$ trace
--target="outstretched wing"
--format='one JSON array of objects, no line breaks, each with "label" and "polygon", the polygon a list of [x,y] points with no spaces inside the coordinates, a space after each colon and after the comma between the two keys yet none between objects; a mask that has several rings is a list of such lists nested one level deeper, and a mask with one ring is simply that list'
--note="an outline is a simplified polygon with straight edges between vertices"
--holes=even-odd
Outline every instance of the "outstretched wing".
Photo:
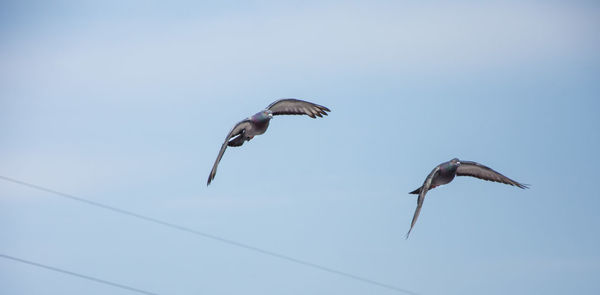
[{"label": "outstretched wing", "polygon": [[274,102],[269,105],[267,109],[271,111],[273,115],[307,115],[313,118],[320,117],[324,115],[329,115],[326,113],[331,111],[328,108],[320,105],[305,101],[296,99],[288,98],[290,99],[281,99]]},{"label": "outstretched wing", "polygon": [[522,184],[509,178],[494,170],[488,167],[475,162],[469,161],[460,161],[461,163],[457,170],[457,176],[470,176],[489,181],[493,181],[519,187],[523,189],[527,188],[527,185]]},{"label": "outstretched wing", "polygon": [[410,233],[412,230],[419,216],[424,200],[426,194],[430,188],[433,180],[436,174],[439,170],[441,166],[437,166],[427,177],[423,185],[420,190],[417,202],[417,207],[414,214],[411,224],[411,226],[409,230],[406,235],[406,238],[408,238]]},{"label": "outstretched wing", "polygon": [[248,128],[249,128],[251,123],[247,120],[244,120],[235,125],[229,133],[226,138],[221,148],[213,166],[207,181],[207,187],[215,177],[218,165],[228,145],[230,139],[238,135],[241,135]]}]

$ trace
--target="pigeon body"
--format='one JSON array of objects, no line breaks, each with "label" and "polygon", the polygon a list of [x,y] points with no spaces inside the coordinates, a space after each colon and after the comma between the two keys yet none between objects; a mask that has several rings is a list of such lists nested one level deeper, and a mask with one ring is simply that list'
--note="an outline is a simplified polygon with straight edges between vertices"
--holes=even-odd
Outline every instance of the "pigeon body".
[{"label": "pigeon body", "polygon": [[528,187],[525,185],[517,182],[488,167],[472,161],[461,161],[456,158],[440,164],[432,170],[425,180],[422,186],[409,193],[412,194],[418,194],[417,206],[411,223],[411,227],[406,235],[407,239],[417,220],[427,192],[435,187],[449,183],[457,176],[470,176],[489,181],[498,182],[518,187],[523,189]]},{"label": "pigeon body", "polygon": [[278,100],[269,105],[265,110],[259,112],[236,124],[226,137],[211,171],[206,185],[209,185],[216,175],[218,165],[227,147],[228,146],[235,147],[243,145],[247,141],[251,140],[254,136],[264,134],[268,128],[271,119],[276,115],[307,115],[313,118],[321,117],[331,111],[326,107],[302,100],[288,98]]},{"label": "pigeon body", "polygon": [[235,125],[237,126],[241,124],[245,126],[241,133],[232,139],[228,142],[228,146],[241,146],[246,141],[251,140],[254,136],[264,134],[268,128],[272,115],[270,111],[265,110],[258,113]]}]

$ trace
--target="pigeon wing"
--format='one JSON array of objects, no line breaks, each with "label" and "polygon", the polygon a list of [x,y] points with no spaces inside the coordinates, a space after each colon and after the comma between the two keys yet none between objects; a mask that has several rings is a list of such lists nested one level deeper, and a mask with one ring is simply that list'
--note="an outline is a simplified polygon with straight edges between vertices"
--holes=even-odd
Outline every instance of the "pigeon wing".
[{"label": "pigeon wing", "polygon": [[406,233],[406,237],[407,239],[414,226],[420,214],[421,208],[423,204],[424,200],[426,194],[430,188],[433,180],[435,176],[438,172],[441,166],[437,166],[427,177],[423,185],[420,190],[417,202],[417,207],[414,214],[411,224],[411,226],[407,234]]},{"label": "pigeon wing", "polygon": [[461,161],[461,165],[457,169],[457,176],[470,176],[489,181],[493,181],[519,187],[523,189],[528,187],[527,185],[517,182],[488,167],[475,162],[469,161]]},{"label": "pigeon wing", "polygon": [[271,111],[273,115],[307,115],[313,118],[320,117],[324,115],[329,115],[326,113],[331,111],[328,108],[320,105],[305,101],[301,100],[288,98],[289,99],[281,99],[274,102],[269,105],[267,109]]},{"label": "pigeon wing", "polygon": [[242,134],[248,128],[249,128],[251,123],[248,120],[244,120],[235,125],[232,129],[228,134],[221,148],[215,161],[207,181],[207,187],[215,177],[218,165],[228,145],[230,139],[238,135]]}]

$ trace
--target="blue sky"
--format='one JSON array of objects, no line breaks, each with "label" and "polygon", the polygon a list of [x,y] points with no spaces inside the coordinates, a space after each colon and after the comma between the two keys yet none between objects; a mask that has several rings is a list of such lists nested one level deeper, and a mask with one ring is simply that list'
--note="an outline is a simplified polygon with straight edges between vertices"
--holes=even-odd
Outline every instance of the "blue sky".
[{"label": "blue sky", "polygon": [[[176,2],[4,1],[0,10],[0,153],[0,175],[33,183],[424,294],[598,294],[600,290],[600,221],[596,174],[599,166],[600,128],[600,7],[593,1],[507,1],[474,2],[322,1],[316,2],[224,1],[216,3]],[[165,294],[394,294],[389,290],[169,229],[0,180],[0,252],[6,254]],[[307,117],[275,117],[267,133],[238,148],[228,148],[211,187],[204,184],[225,135],[236,122],[258,111],[281,96],[306,99],[332,108],[330,116],[315,121]],[[132,294],[118,289],[0,259],[0,283],[4,294]],[[453,157],[481,162],[514,179],[532,185],[528,190],[462,177],[429,193],[410,239],[404,240],[417,200],[406,193],[418,187],[434,166]]]}]

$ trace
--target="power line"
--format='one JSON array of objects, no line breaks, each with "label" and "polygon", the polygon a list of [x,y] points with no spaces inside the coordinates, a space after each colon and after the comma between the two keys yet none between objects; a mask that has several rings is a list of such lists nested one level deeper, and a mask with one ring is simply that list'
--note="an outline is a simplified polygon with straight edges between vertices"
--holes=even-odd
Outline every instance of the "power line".
[{"label": "power line", "polygon": [[158,295],[158,294],[129,286],[105,280],[93,277],[70,271],[46,265],[23,259],[0,253],[0,257],[22,263],[27,264],[41,268],[77,277],[96,282],[102,284],[111,286],[137,293],[149,295]]},{"label": "power line", "polygon": [[306,261],[289,256],[239,242],[225,238],[216,235],[203,232],[143,215],[126,210],[96,202],[92,201],[69,194],[26,182],[0,175],[0,179],[17,184],[66,198],[100,208],[118,213],[163,226],[196,235],[202,237],[249,250],[265,255],[277,258],[337,275],[397,292],[414,295],[419,295],[409,290],[401,288],[342,271],[338,270],[318,264]]}]

